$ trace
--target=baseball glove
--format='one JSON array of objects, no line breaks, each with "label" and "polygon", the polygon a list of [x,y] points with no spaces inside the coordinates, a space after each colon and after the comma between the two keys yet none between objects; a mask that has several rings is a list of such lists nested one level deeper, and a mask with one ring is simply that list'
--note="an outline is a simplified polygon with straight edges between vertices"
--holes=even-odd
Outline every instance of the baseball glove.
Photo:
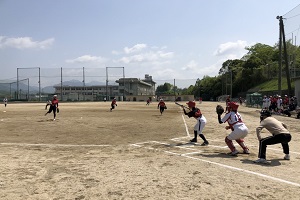
[{"label": "baseball glove", "polygon": [[57,109],[57,113],[61,112],[60,111],[58,107]]},{"label": "baseball glove", "polygon": [[216,112],[219,116],[220,115],[224,113],[224,109],[221,105],[217,105],[216,108]]}]

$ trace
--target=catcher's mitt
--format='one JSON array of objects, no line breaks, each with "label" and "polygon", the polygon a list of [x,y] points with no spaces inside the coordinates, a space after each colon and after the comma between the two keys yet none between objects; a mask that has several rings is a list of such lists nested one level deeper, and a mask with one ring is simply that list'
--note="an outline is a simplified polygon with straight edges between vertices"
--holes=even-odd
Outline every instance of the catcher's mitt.
[{"label": "catcher's mitt", "polygon": [[216,108],[216,112],[219,116],[220,115],[224,113],[224,109],[221,105],[217,105]]}]

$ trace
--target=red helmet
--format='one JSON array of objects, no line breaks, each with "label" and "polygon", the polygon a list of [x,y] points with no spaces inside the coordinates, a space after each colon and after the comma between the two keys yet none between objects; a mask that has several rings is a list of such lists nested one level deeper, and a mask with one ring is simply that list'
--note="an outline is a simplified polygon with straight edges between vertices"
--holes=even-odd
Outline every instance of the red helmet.
[{"label": "red helmet", "polygon": [[236,111],[238,109],[239,105],[235,102],[229,102],[228,105],[229,108],[232,108],[230,109]]},{"label": "red helmet", "polygon": [[190,101],[186,103],[188,106],[189,107],[195,107],[196,105],[197,104],[193,101]]}]

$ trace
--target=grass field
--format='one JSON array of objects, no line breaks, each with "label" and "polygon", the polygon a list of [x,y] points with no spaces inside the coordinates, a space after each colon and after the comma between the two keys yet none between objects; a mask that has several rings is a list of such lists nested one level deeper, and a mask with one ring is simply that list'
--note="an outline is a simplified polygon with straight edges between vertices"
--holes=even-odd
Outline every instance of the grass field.
[{"label": "grass field", "polygon": [[[118,102],[116,109],[110,112],[110,102],[95,102],[91,103],[59,103],[60,112],[54,122],[52,113],[45,116],[45,104],[35,103],[10,104],[6,107],[0,107],[0,199],[78,199],[235,199],[298,199],[300,194],[300,152],[299,141],[300,120],[293,117],[274,116],[288,125],[293,138],[290,144],[291,161],[284,160],[281,145],[268,146],[267,153],[268,165],[253,164],[253,160],[257,160],[258,144],[255,129],[259,124],[259,111],[255,108],[240,107],[239,111],[250,131],[245,140],[251,152],[250,155],[239,154],[236,158],[225,155],[229,150],[224,141],[225,136],[230,133],[224,129],[225,124],[219,125],[215,111],[217,102],[205,102],[197,105],[207,119],[207,124],[203,132],[210,143],[207,147],[189,143],[193,133],[193,127],[196,121],[183,115],[182,110],[172,102],[166,102],[168,108],[161,116],[155,101],[147,107],[145,102]],[[269,136],[268,132],[264,129],[263,136]],[[240,147],[235,143],[236,147],[241,151]]]}]

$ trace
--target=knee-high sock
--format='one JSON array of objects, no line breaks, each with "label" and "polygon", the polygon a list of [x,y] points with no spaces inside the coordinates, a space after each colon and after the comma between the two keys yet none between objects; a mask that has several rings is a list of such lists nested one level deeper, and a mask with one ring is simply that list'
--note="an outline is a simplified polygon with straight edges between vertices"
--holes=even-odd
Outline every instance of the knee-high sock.
[{"label": "knee-high sock", "polygon": [[204,135],[202,134],[198,135],[203,139],[204,142],[208,142],[207,141]]},{"label": "knee-high sock", "polygon": [[236,150],[235,146],[233,144],[232,140],[229,140],[226,136],[225,141],[225,142],[232,152]]},{"label": "knee-high sock", "polygon": [[197,132],[198,131],[194,130],[194,138],[197,139]]},{"label": "knee-high sock", "polygon": [[237,139],[236,141],[243,149],[244,150],[248,150],[248,148],[245,144],[243,139]]}]

